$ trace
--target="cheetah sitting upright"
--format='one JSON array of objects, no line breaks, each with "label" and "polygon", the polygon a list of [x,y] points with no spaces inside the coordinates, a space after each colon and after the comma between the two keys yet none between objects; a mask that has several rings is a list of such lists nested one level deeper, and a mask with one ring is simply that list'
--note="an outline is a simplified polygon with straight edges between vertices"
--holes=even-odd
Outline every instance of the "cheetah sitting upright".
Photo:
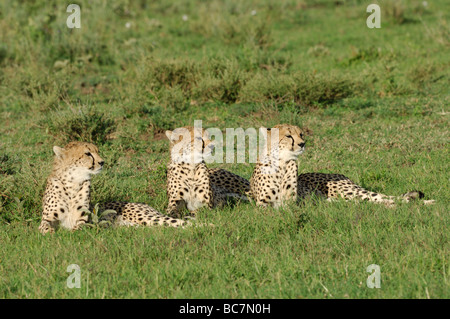
[{"label": "cheetah sitting upright", "polygon": [[[408,202],[417,198],[423,198],[423,193],[419,191],[408,192],[400,197],[384,195],[366,190],[359,186],[343,175],[338,174],[308,173],[298,175],[297,157],[304,151],[305,143],[303,133],[299,127],[285,124],[274,126],[278,134],[278,149],[270,144],[272,134],[271,129],[267,129],[267,155],[258,161],[250,181],[252,196],[258,205],[263,206],[271,205],[278,208],[285,200],[300,200],[312,194],[331,200],[337,198],[367,200],[392,206],[396,200],[402,200]],[[435,201],[424,201],[425,204],[430,204]]]},{"label": "cheetah sitting upright", "polygon": [[[104,162],[98,152],[98,148],[93,144],[81,142],[71,142],[64,149],[54,145],[55,158],[52,172],[48,179],[43,199],[43,211],[41,223],[38,230],[42,233],[54,232],[58,226],[72,230],[80,229],[89,219],[89,215],[85,213],[90,207],[90,181],[92,176],[101,172]],[[132,203],[109,203],[104,205],[105,209],[113,209],[117,211],[117,216],[115,223],[119,225],[167,225],[176,227],[185,225],[186,221],[172,218],[163,215],[148,205]]]},{"label": "cheetah sitting upright", "polygon": [[167,166],[167,192],[169,201],[166,213],[174,217],[179,217],[182,209],[186,207],[193,215],[200,208],[205,206],[212,208],[221,205],[226,202],[226,198],[237,198],[248,200],[246,195],[250,190],[249,182],[244,178],[222,169],[208,169],[203,159],[212,153],[214,147],[208,133],[205,129],[186,126],[170,131],[165,132],[170,142],[170,161]]}]

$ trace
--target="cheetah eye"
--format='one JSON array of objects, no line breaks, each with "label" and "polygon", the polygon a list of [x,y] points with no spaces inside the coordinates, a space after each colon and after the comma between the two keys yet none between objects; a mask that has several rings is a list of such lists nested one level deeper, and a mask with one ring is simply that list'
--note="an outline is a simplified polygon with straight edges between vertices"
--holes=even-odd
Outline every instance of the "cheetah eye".
[{"label": "cheetah eye", "polygon": [[288,135],[285,137],[293,139],[294,138],[290,135]]},{"label": "cheetah eye", "polygon": [[91,156],[93,155],[89,152],[85,152],[85,155],[90,156]]}]

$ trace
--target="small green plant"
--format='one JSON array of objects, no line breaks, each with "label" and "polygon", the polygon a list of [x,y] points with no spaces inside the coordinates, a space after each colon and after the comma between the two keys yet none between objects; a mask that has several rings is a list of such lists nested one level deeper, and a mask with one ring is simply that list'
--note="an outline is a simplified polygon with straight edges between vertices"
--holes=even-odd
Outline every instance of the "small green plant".
[{"label": "small green plant", "polygon": [[86,213],[89,217],[89,221],[91,222],[86,224],[87,227],[108,227],[112,226],[113,222],[118,213],[114,210],[106,210],[100,213],[99,204],[97,203],[92,210],[92,213],[90,210],[86,209],[82,209],[82,211]]},{"label": "small green plant", "polygon": [[103,145],[108,139],[110,134],[114,132],[116,126],[114,120],[108,118],[103,114],[91,108],[84,107],[76,109],[71,107],[69,110],[64,110],[52,112],[48,118],[48,129],[51,133],[63,138],[65,142],[68,142],[76,140],[90,142]]},{"label": "small green plant", "polygon": [[4,155],[0,155],[0,174],[11,175],[13,175],[16,171],[16,166],[15,168],[16,160],[12,159],[9,155],[5,154]]}]

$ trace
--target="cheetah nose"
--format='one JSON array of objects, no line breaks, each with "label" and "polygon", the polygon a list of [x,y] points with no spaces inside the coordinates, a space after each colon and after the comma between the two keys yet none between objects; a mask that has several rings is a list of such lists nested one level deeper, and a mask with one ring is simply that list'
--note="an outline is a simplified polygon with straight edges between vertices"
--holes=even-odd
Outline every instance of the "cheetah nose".
[{"label": "cheetah nose", "polygon": [[100,161],[99,164],[101,166],[103,166],[105,162],[104,161]]},{"label": "cheetah nose", "polygon": [[302,149],[305,145],[305,143],[300,143],[298,144]]}]

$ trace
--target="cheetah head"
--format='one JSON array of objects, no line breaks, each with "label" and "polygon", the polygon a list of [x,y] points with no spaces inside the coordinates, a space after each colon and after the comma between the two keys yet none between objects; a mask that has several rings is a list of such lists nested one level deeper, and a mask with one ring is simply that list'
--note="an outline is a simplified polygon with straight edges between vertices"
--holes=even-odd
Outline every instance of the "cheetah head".
[{"label": "cheetah head", "polygon": [[[303,131],[298,127],[294,125],[284,124],[280,124],[275,126],[271,129],[267,129],[267,145],[270,155],[278,149],[276,147],[272,147],[273,143],[278,143],[279,159],[283,161],[297,160],[298,156],[302,154],[305,149],[305,141]],[[278,135],[278,138],[275,137]],[[272,142],[272,138],[274,139]]]},{"label": "cheetah head", "polygon": [[98,148],[94,145],[90,143],[80,142],[71,142],[63,148],[56,146],[52,147],[55,154],[55,166],[58,168],[69,172],[74,181],[82,181],[90,179],[90,176],[96,174],[100,173],[103,167],[104,163],[98,152]]},{"label": "cheetah head", "polygon": [[165,132],[170,142],[170,150],[171,160],[178,163],[201,163],[206,157],[210,156],[214,148],[214,145],[207,130],[200,128],[189,126],[177,128],[172,131],[169,130]]}]

